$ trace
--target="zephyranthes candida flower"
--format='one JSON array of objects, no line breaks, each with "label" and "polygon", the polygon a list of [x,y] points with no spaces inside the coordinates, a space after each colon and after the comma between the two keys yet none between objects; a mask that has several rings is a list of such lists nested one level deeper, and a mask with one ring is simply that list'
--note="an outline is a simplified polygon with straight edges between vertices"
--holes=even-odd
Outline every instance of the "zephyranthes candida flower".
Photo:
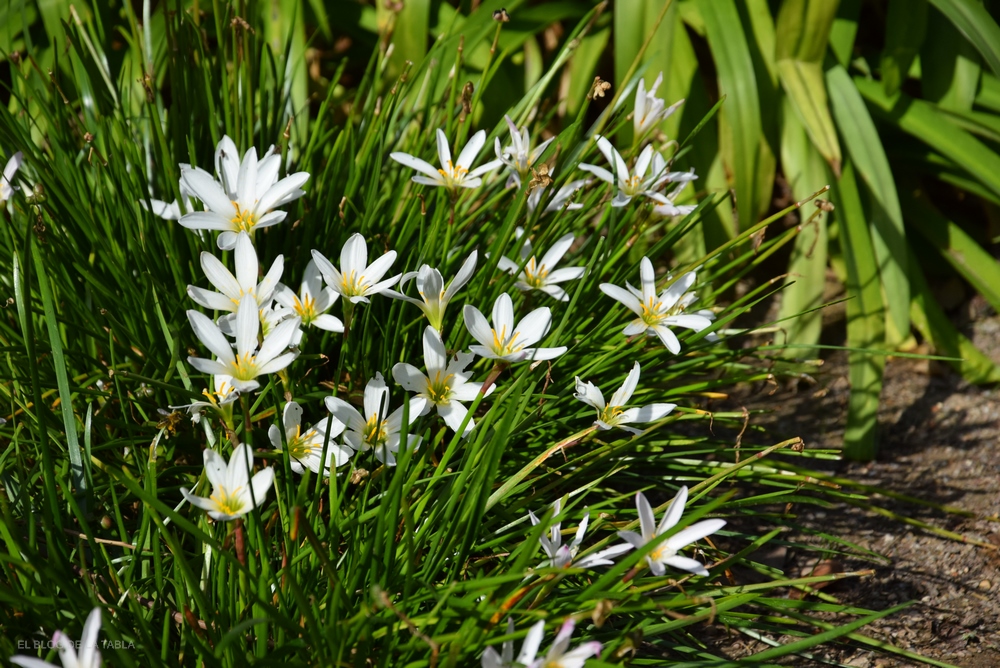
[{"label": "zephyranthes candida flower", "polygon": [[400,287],[411,279],[416,277],[416,286],[421,299],[415,299],[393,290],[385,290],[384,294],[397,299],[401,299],[416,305],[421,309],[432,326],[440,332],[442,328],[444,312],[448,304],[455,295],[471,278],[475,270],[478,252],[473,251],[464,263],[450,283],[445,288],[443,278],[439,270],[425,264],[416,272],[409,272],[403,275],[400,281]]},{"label": "zephyranthes candida flower", "polygon": [[16,152],[9,160],[6,165],[0,178],[0,207],[4,204],[11,198],[16,187],[14,184],[14,178],[23,160],[23,156],[21,152]]},{"label": "zephyranthes candida flower", "polygon": [[669,182],[688,180],[696,178],[692,172],[668,172],[666,161],[649,145],[641,152],[631,173],[622,157],[606,138],[598,136],[597,146],[614,170],[614,174],[599,166],[583,163],[579,164],[580,169],[590,172],[602,180],[618,187],[611,206],[618,207],[626,206],[634,197],[641,195],[649,197]]},{"label": "zephyranthes candida flower", "polygon": [[499,167],[503,163],[499,160],[490,161],[470,171],[471,166],[485,144],[486,133],[482,130],[475,133],[470,139],[459,155],[457,161],[453,163],[448,142],[442,129],[436,131],[437,145],[441,168],[436,168],[428,162],[403,152],[392,152],[390,158],[423,174],[411,177],[414,182],[425,185],[446,187],[455,195],[459,188],[478,188],[482,183],[480,176]]},{"label": "zephyranthes candida flower", "polygon": [[[94,607],[88,616],[84,626],[80,642],[71,641],[62,631],[56,631],[49,646],[56,646],[63,668],[100,668],[102,664],[102,658],[99,649],[98,636],[101,625],[101,607]],[[19,655],[10,657],[11,664],[25,668],[55,668],[54,665],[37,658]]]},{"label": "zephyranthes candida flower", "polygon": [[[590,568],[597,566],[608,566],[614,563],[611,559],[631,549],[630,545],[616,545],[586,556],[578,560],[576,558],[581,546],[584,535],[588,526],[590,517],[589,513],[583,517],[572,541],[567,545],[562,544],[561,522],[556,521],[551,524],[548,538],[543,534],[539,539],[540,544],[549,559],[539,566],[542,567],[569,568],[567,567]],[[561,511],[561,499],[552,504],[554,516],[558,516]],[[533,525],[537,526],[540,520],[529,510],[529,518]]]},{"label": "zephyranthes candida flower", "polygon": [[334,332],[344,332],[344,325],[340,319],[325,312],[339,299],[339,293],[327,286],[323,286],[323,278],[314,259],[310,260],[306,267],[298,295],[285,285],[279,284],[274,293],[274,298],[277,303],[301,319],[302,327],[311,326]]},{"label": "zephyranthes candida flower", "polygon": [[225,265],[210,253],[201,252],[201,266],[207,278],[219,292],[214,292],[194,286],[188,285],[188,294],[196,303],[209,309],[234,313],[244,295],[252,295],[260,307],[269,303],[283,271],[283,256],[278,256],[267,273],[259,283],[257,279],[260,268],[256,252],[248,234],[241,232],[236,237],[234,257],[236,271],[235,275],[228,270]]},{"label": "zephyranthes candida flower", "polygon": [[644,423],[653,422],[663,418],[676,408],[676,404],[668,403],[655,403],[640,407],[625,408],[637,386],[640,373],[640,364],[636,362],[620,388],[612,396],[610,401],[606,403],[600,389],[591,382],[584,383],[578,376],[575,380],[576,386],[575,398],[597,409],[598,415],[595,425],[600,429],[605,430],[616,427],[634,434],[642,434],[641,430],[626,426],[627,423]]},{"label": "zephyranthes candida flower", "polygon": [[253,454],[250,446],[244,443],[236,447],[228,464],[216,450],[208,449],[203,451],[206,476],[213,487],[211,496],[207,498],[192,495],[187,488],[181,487],[181,493],[191,504],[208,511],[209,516],[216,520],[227,521],[241,517],[264,501],[274,479],[274,469],[268,466],[255,474],[251,480],[249,473],[253,463]]},{"label": "zephyranthes candida flower", "polygon": [[[283,414],[284,444],[282,437],[282,430],[276,425],[271,425],[268,432],[269,439],[276,450],[284,450],[287,442],[291,471],[302,475],[306,468],[317,474],[321,472],[326,476],[330,476],[330,469],[338,467],[346,463],[355,452],[351,447],[337,442],[335,438],[345,430],[345,424],[333,417],[325,418],[312,427],[302,431],[302,408],[298,403],[291,401],[286,404]],[[326,457],[322,457],[326,446]]]},{"label": "zephyranthes candida flower", "polygon": [[352,303],[368,302],[368,296],[383,293],[399,281],[400,275],[381,280],[396,259],[396,251],[389,251],[374,261],[369,266],[367,246],[363,236],[359,233],[354,233],[347,241],[341,251],[341,266],[339,270],[322,254],[316,250],[312,251],[313,259],[330,288]]},{"label": "zephyranthes candida flower", "polygon": [[640,264],[641,291],[627,284],[627,289],[606,282],[599,286],[604,293],[628,307],[638,317],[622,330],[627,337],[643,333],[657,336],[672,353],[677,354],[680,350],[680,342],[669,327],[674,326],[701,331],[712,325],[712,311],[704,310],[691,314],[683,312],[697,297],[688,290],[696,280],[696,272],[688,272],[678,279],[658,296],[656,292],[655,274],[650,259],[643,257]]},{"label": "zephyranthes candida flower", "polygon": [[511,169],[511,173],[506,184],[508,188],[514,186],[520,187],[522,181],[530,176],[531,168],[555,137],[545,140],[532,150],[530,135],[526,127],[518,128],[509,116],[505,115],[504,118],[510,131],[511,145],[501,149],[500,139],[495,137],[495,151],[497,158]]},{"label": "zephyranthes candida flower", "polygon": [[645,82],[643,78],[639,79],[634,105],[633,120],[636,140],[650,129],[673,114],[685,100],[680,100],[669,107],[665,107],[665,100],[655,97],[655,92],[661,84],[663,79],[663,73],[660,72],[651,88],[647,91],[645,87]]},{"label": "zephyranthes candida flower", "polygon": [[473,353],[482,357],[512,362],[528,360],[550,360],[566,352],[567,347],[543,348],[530,348],[547,334],[551,320],[551,311],[546,307],[536,309],[523,318],[515,326],[512,300],[507,293],[503,293],[496,300],[493,310],[493,324],[492,328],[483,314],[473,306],[467,304],[464,309],[464,317],[467,329],[480,344],[469,346]]},{"label": "zephyranthes candida flower", "polygon": [[[645,559],[654,575],[664,575],[666,565],[704,576],[709,574],[706,568],[696,560],[678,555],[679,550],[718,531],[727,523],[724,519],[708,519],[696,523],[682,529],[658,545]],[[688,496],[688,488],[684,485],[669,504],[659,525],[656,525],[652,508],[641,491],[636,494],[636,503],[639,516],[641,535],[631,531],[620,531],[619,536],[627,541],[633,548],[640,549],[677,525],[681,518]]]},{"label": "zephyranthes candida flower", "polygon": [[514,285],[520,290],[525,291],[538,290],[547,294],[560,301],[569,301],[569,295],[557,284],[584,276],[585,267],[568,267],[557,269],[556,266],[575,241],[575,236],[571,233],[558,238],[539,261],[532,253],[531,240],[526,236],[520,250],[521,265],[503,256],[499,262],[499,268],[517,276],[518,280]]}]

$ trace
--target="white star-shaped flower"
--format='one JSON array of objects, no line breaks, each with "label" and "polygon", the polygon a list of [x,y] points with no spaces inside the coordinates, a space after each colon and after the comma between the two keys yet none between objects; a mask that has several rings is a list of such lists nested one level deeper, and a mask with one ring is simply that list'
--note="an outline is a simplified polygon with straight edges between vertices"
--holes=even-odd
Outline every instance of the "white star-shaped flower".
[{"label": "white star-shaped flower", "polygon": [[531,140],[530,135],[526,127],[518,128],[509,116],[505,114],[504,118],[510,130],[511,145],[501,149],[500,139],[495,137],[495,152],[498,160],[510,168],[511,173],[505,186],[509,188],[513,186],[520,187],[522,180],[528,179],[532,167],[555,137],[546,140],[533,149],[531,147]]},{"label": "white star-shaped flower", "polygon": [[680,350],[680,342],[669,327],[674,326],[690,329],[699,332],[711,326],[714,315],[710,310],[701,310],[694,313],[683,312],[696,298],[696,294],[688,291],[696,279],[696,272],[687,272],[657,296],[654,270],[648,257],[643,257],[640,264],[641,291],[627,284],[627,289],[606,282],[599,286],[602,292],[628,307],[638,317],[625,327],[622,333],[626,336],[634,336],[644,332],[658,337],[671,353],[677,354]]},{"label": "white star-shaped flower", "polygon": [[364,237],[359,233],[355,233],[347,241],[341,251],[341,266],[339,270],[322,254],[316,250],[312,250],[312,256],[318,268],[329,287],[352,303],[369,302],[368,296],[383,293],[397,283],[400,279],[400,274],[381,281],[397,257],[396,251],[389,251],[374,261],[369,266],[367,247]]},{"label": "white star-shaped flower", "polygon": [[234,248],[239,231],[246,232],[252,237],[257,230],[280,223],[288,212],[274,210],[306,194],[300,188],[310,178],[307,172],[299,172],[279,180],[280,154],[271,149],[258,161],[256,147],[251,147],[240,162],[234,142],[226,135],[219,143],[216,154],[216,167],[220,180],[216,180],[209,172],[199,168],[181,168],[181,180],[187,190],[204,204],[205,211],[189,213],[180,218],[180,225],[190,228],[221,231],[217,242],[220,249],[226,250]]},{"label": "white star-shaped flower", "polygon": [[204,410],[211,409],[216,409],[234,402],[239,395],[232,383],[232,376],[220,374],[213,376],[212,385],[215,390],[208,389],[201,391],[208,401],[196,401],[188,405],[167,406],[172,410],[186,409],[190,415],[193,424],[199,424]]},{"label": "white star-shaped flower", "polygon": [[470,139],[459,155],[457,161],[453,164],[449,145],[444,131],[439,128],[436,132],[438,153],[441,164],[440,169],[421,159],[403,152],[392,152],[390,158],[423,174],[412,177],[412,181],[424,185],[445,187],[455,195],[459,188],[479,188],[482,184],[481,175],[496,169],[503,163],[499,160],[490,161],[470,171],[471,166],[485,144],[486,133],[482,130],[475,133]]},{"label": "white star-shaped flower", "polygon": [[262,503],[272,485],[274,477],[273,467],[266,467],[250,478],[249,473],[253,463],[253,454],[250,446],[244,443],[236,447],[228,464],[220,453],[206,448],[203,453],[206,476],[213,487],[211,496],[207,498],[193,495],[187,488],[181,487],[181,493],[191,504],[208,511],[209,516],[218,521],[227,521],[241,517]]},{"label": "white star-shaped flower", "polygon": [[[533,662],[544,637],[544,621],[539,621],[529,629],[516,660],[514,656],[514,640],[508,640],[503,643],[500,654],[492,647],[487,647],[481,659],[481,668],[524,668]],[[507,635],[511,635],[515,632],[514,618],[508,618],[507,629]]]},{"label": "white star-shaped flower", "polygon": [[634,105],[633,120],[636,140],[649,130],[673,114],[683,103],[683,99],[666,108],[664,99],[655,97],[655,92],[661,84],[663,79],[663,73],[660,72],[653,85],[647,92],[645,88],[645,82],[643,78],[639,79]]},{"label": "white star-shaped flower", "polygon": [[[659,576],[665,574],[665,566],[669,566],[703,576],[710,575],[705,566],[696,560],[678,555],[679,550],[718,531],[727,523],[724,519],[708,519],[696,523],[682,529],[660,544],[645,558],[652,572]],[[641,491],[636,494],[636,504],[639,516],[641,535],[631,531],[621,531],[617,534],[635,549],[640,549],[678,524],[681,518],[688,496],[688,490],[685,485],[678,492],[667,508],[659,525],[656,525],[652,508]]]},{"label": "white star-shaped flower", "polygon": [[[543,210],[543,214],[563,210],[578,210],[583,208],[583,203],[567,203],[570,198],[578,191],[590,183],[589,179],[580,179],[568,182],[559,188]],[[540,186],[531,190],[526,202],[529,212],[534,212],[539,205],[543,196],[549,189],[545,186]],[[553,172],[549,172],[549,176],[553,177]]]},{"label": "white star-shaped flower", "polygon": [[[71,640],[61,631],[56,631],[52,639],[52,644],[57,648],[63,668],[100,668],[102,664],[102,659],[99,649],[98,636],[101,626],[101,607],[94,607],[88,616],[85,622],[81,639],[78,643]],[[10,657],[10,663],[23,668],[55,668],[54,664],[49,663],[37,658],[19,655]]]},{"label": "white star-shaped flower", "polygon": [[[336,468],[348,462],[355,451],[348,446],[337,442],[333,439],[345,430],[345,424],[333,417],[325,418],[304,432],[301,425],[302,409],[298,403],[291,401],[286,404],[283,413],[283,423],[290,461],[290,469],[300,475],[307,469],[318,474],[322,471],[325,476],[329,477],[331,468]],[[284,449],[281,430],[277,425],[271,425],[267,434],[274,448],[280,451]],[[324,443],[328,444],[325,460],[323,460]]]},{"label": "white star-shaped flower", "polygon": [[416,286],[421,299],[415,299],[393,290],[385,290],[384,294],[397,299],[401,299],[416,305],[421,309],[432,326],[440,332],[442,328],[444,312],[448,304],[455,295],[471,278],[476,268],[477,252],[473,251],[446,288],[440,271],[425,264],[416,272],[409,272],[403,275],[400,281],[400,287],[411,279],[416,278]]},{"label": "white star-shaped flower", "polygon": [[208,309],[234,313],[244,295],[252,295],[260,307],[270,303],[272,295],[283,273],[283,256],[278,256],[262,280],[258,283],[258,273],[260,269],[256,252],[248,234],[241,231],[236,237],[234,257],[236,274],[231,273],[224,264],[208,252],[202,252],[200,258],[202,268],[207,278],[219,292],[215,292],[189,285],[187,291],[192,300]]},{"label": "white star-shaped flower", "polygon": [[591,382],[584,383],[578,376],[575,380],[576,388],[575,398],[597,409],[598,417],[595,424],[599,429],[606,430],[616,427],[637,435],[643,431],[625,425],[629,423],[650,423],[663,418],[676,408],[676,404],[668,403],[655,403],[641,407],[625,408],[636,388],[640,374],[640,364],[636,362],[620,388],[612,396],[610,402],[606,403],[600,389]]},{"label": "white star-shaped flower", "polygon": [[[344,434],[345,441],[356,451],[364,452],[374,448],[377,459],[389,466],[394,466],[400,446],[404,407],[399,408],[390,414],[388,388],[381,373],[376,373],[375,378],[369,381],[364,391],[364,416],[353,406],[338,397],[327,397],[325,401],[327,408],[334,417],[347,425],[347,430]],[[409,399],[409,424],[413,423],[426,409],[426,399],[418,395]],[[414,449],[419,445],[420,437],[410,433],[408,437],[407,449]]]},{"label": "white star-shaped flower", "polygon": [[493,324],[492,328],[483,314],[473,306],[465,304],[463,316],[469,333],[482,345],[471,345],[470,350],[481,357],[516,362],[527,360],[549,360],[559,356],[566,352],[567,348],[563,346],[552,348],[530,348],[547,334],[551,320],[551,312],[547,307],[537,308],[520,320],[515,326],[512,300],[506,292],[499,296],[495,302],[492,314]]},{"label": "white star-shaped flower", "polygon": [[340,294],[329,287],[323,286],[323,277],[314,259],[310,260],[306,267],[298,295],[288,287],[279,283],[274,294],[275,301],[291,313],[299,317],[303,327],[310,326],[333,332],[344,332],[344,323],[338,318],[325,312],[338,300]]},{"label": "white star-shaped flower", "polygon": [[[553,522],[549,530],[549,536],[542,535],[539,539],[540,544],[546,554],[549,558],[538,567],[547,567],[566,568],[570,567],[585,568],[591,568],[597,566],[610,566],[614,563],[611,559],[624,553],[632,548],[628,545],[617,545],[597,552],[576,560],[585,533],[589,523],[589,512],[582,520],[572,541],[566,545],[562,544],[561,522]],[[561,500],[557,500],[552,506],[554,510],[554,517],[559,515],[561,511]],[[537,526],[540,520],[529,510],[529,517],[532,525]]]},{"label": "white star-shaped flower", "polygon": [[[585,267],[568,267],[557,270],[555,267],[572,245],[575,239],[574,235],[570,233],[560,237],[542,257],[539,262],[532,253],[531,240],[526,236],[520,251],[521,264],[514,262],[506,257],[502,257],[499,262],[499,268],[516,276],[518,280],[514,285],[521,291],[539,290],[561,301],[569,301],[569,295],[557,284],[581,278],[585,272]],[[523,230],[518,228],[518,239],[522,236]]]},{"label": "white star-shaped flower", "polygon": [[[426,374],[408,363],[397,363],[391,371],[398,384],[426,400],[424,413],[428,412],[433,405],[449,427],[457,433],[468,412],[462,402],[474,401],[481,388],[481,384],[469,382],[471,374],[464,369],[475,360],[471,353],[457,353],[450,361],[440,335],[434,327],[428,325],[423,336],[423,344]],[[475,425],[474,420],[470,418],[462,435],[467,435]],[[495,385],[491,385],[487,395],[495,389]]]},{"label": "white star-shaped flower", "polygon": [[286,319],[277,324],[258,346],[258,337],[261,326],[259,311],[254,296],[248,294],[242,298],[234,319],[236,355],[225,335],[212,320],[197,311],[189,310],[187,315],[197,337],[218,359],[214,360],[188,356],[188,361],[194,368],[205,373],[231,376],[234,388],[240,392],[247,392],[259,387],[258,377],[279,371],[287,367],[298,355],[298,351],[286,351],[300,330],[298,317]]},{"label": "white star-shaped flower", "polygon": [[23,154],[19,151],[14,154],[7,162],[0,179],[0,207],[13,197],[13,193],[18,187],[14,185],[14,178],[23,161]]},{"label": "white star-shaped flower", "polygon": [[633,171],[630,175],[626,162],[605,137],[597,136],[597,147],[616,171],[614,175],[600,166],[583,163],[579,164],[580,169],[590,172],[602,180],[618,187],[612,203],[613,208],[625,206],[635,197],[641,195],[649,197],[669,182],[678,182],[698,178],[691,172],[668,172],[666,162],[660,154],[652,149],[652,145],[647,145],[640,154],[636,161]]}]

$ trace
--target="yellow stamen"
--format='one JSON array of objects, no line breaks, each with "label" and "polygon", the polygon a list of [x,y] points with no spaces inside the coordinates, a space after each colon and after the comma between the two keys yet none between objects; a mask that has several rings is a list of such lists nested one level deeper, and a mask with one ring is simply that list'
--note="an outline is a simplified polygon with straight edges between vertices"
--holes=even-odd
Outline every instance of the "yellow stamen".
[{"label": "yellow stamen", "polygon": [[236,215],[230,220],[237,231],[244,231],[250,234],[257,223],[257,217],[252,210],[243,210],[238,202],[231,201],[236,211]]},{"label": "yellow stamen", "polygon": [[239,493],[242,489],[242,486],[235,488],[230,494],[222,487],[217,488],[209,498],[215,503],[219,511],[228,515],[237,515],[243,513],[245,508],[243,500],[238,497]]}]

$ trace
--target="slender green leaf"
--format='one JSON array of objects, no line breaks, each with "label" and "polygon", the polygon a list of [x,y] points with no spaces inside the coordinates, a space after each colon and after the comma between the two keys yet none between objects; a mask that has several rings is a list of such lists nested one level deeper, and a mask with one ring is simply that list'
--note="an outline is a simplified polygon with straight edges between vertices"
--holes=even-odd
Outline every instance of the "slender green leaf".
[{"label": "slender green leaf", "polygon": [[935,103],[941,108],[959,112],[970,112],[976,99],[982,72],[980,57],[972,45],[960,36],[956,28],[944,18],[936,8],[931,7],[929,21],[934,27],[934,38],[925,40],[920,53],[921,79],[921,91],[924,98]]},{"label": "slender green leaf", "polygon": [[881,71],[883,87],[887,95],[893,95],[898,91],[906,79],[919,50],[924,41],[927,27],[928,11],[927,0],[890,0],[886,25],[886,38],[881,60]]},{"label": "slender green leaf", "polygon": [[1000,28],[980,2],[976,0],[928,0],[952,22],[952,23],[975,47],[994,74],[1000,76]]}]

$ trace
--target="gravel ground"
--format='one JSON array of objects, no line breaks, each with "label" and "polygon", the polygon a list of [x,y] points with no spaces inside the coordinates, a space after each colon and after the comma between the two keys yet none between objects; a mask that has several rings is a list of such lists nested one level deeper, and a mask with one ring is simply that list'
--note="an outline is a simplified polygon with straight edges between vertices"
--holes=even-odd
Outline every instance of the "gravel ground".
[{"label": "gravel ground", "polygon": [[[988,545],[982,546],[962,542],[868,511],[845,505],[826,510],[804,505],[794,508],[801,525],[824,531],[886,556],[886,565],[848,558],[837,566],[845,571],[875,568],[874,577],[836,582],[824,590],[842,602],[878,611],[905,601],[917,601],[910,608],[862,629],[864,634],[920,654],[963,667],[1000,668],[1000,506],[1000,389],[969,386],[947,367],[921,360],[895,359],[888,362],[879,418],[881,448],[877,461],[868,464],[832,463],[829,470],[837,475],[973,513],[972,518],[877,496],[872,502],[893,512]],[[756,420],[770,429],[775,440],[801,435],[810,447],[833,448],[841,446],[848,395],[846,356],[836,353],[825,363],[819,385],[782,388],[772,395],[773,387],[753,388],[738,400],[745,407],[776,411]],[[829,646],[815,653],[823,660],[853,666],[909,666],[921,664],[845,644]],[[768,648],[763,643],[717,628],[709,631],[712,645],[734,659]],[[968,330],[975,342],[1000,363],[1000,317],[981,318]],[[768,557],[789,574],[810,574],[809,554],[784,549]],[[823,544],[814,535],[789,535],[800,542]],[[795,657],[787,665],[821,665]],[[794,638],[774,638],[787,643]]]}]

